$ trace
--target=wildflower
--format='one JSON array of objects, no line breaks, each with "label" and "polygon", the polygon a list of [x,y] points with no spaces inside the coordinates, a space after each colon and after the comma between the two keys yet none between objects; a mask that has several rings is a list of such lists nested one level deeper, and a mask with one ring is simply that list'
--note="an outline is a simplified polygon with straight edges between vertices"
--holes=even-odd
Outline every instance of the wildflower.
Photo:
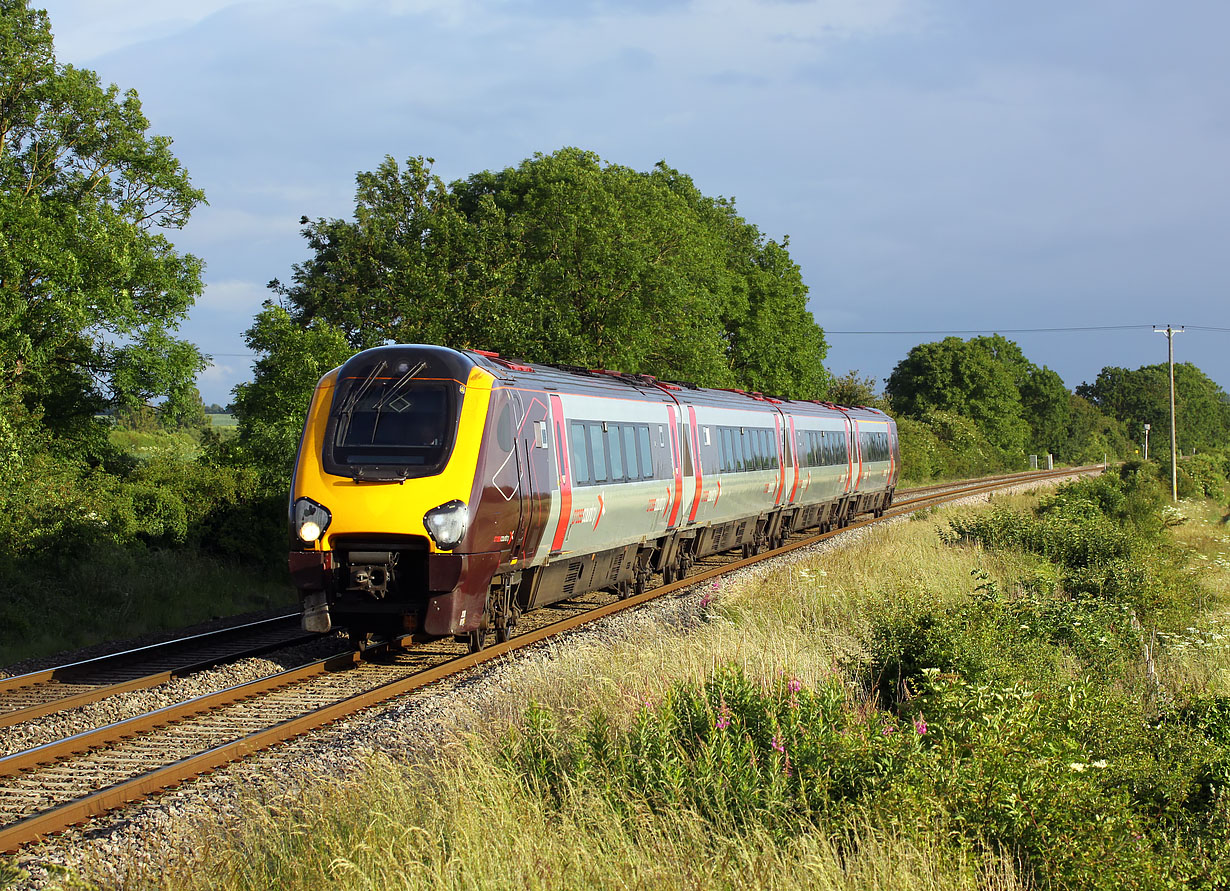
[{"label": "wildflower", "polygon": [[924,717],[920,715],[918,719],[914,722],[914,727],[918,735],[921,736],[926,734],[929,729]]},{"label": "wildflower", "polygon": [[795,694],[801,690],[803,684],[796,678],[791,678],[787,685],[790,693]]},{"label": "wildflower", "polygon": [[771,747],[779,753],[784,754],[785,752],[785,747],[778,734],[775,734],[771,742]]},{"label": "wildflower", "polygon": [[723,731],[729,727],[731,714],[730,709],[723,700],[720,707],[718,718],[715,724],[715,729]]},{"label": "wildflower", "polygon": [[699,604],[702,609],[707,608],[711,600],[711,594],[707,591],[702,597]]},{"label": "wildflower", "polygon": [[1081,773],[1085,772],[1087,765],[1079,762],[1073,762],[1068,765],[1070,772]]},{"label": "wildflower", "polygon": [[1103,769],[1108,766],[1108,762],[1104,759],[1099,760],[1094,762],[1093,761],[1091,766],[1098,769]]},{"label": "wildflower", "polygon": [[892,725],[885,725],[881,732],[883,736],[888,736],[896,732],[896,727]]}]

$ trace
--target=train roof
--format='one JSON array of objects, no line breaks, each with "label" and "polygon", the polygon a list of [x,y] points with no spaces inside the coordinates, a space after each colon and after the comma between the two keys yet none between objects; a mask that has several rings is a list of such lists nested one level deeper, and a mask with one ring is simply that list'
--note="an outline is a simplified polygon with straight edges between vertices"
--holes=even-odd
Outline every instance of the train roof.
[{"label": "train roof", "polygon": [[631,387],[647,398],[656,401],[677,401],[684,404],[744,408],[774,412],[777,405],[794,414],[820,416],[850,416],[863,420],[888,420],[888,416],[881,410],[863,406],[840,406],[829,402],[814,400],[792,400],[733,388],[729,389],[704,388],[687,382],[660,380],[650,375],[629,373],[561,364],[538,364],[511,360],[488,351],[466,350],[465,354],[474,358],[475,363],[494,373],[499,379],[525,387],[607,395]]},{"label": "train roof", "polygon": [[416,360],[425,361],[428,376],[450,377],[462,382],[468,379],[470,368],[479,367],[489,372],[505,385],[537,390],[618,398],[633,392],[646,401],[750,410],[776,413],[779,409],[797,416],[830,417],[850,417],[861,420],[888,420],[888,416],[878,409],[861,406],[842,406],[818,400],[793,400],[736,389],[703,388],[687,382],[660,380],[652,376],[561,364],[538,364],[509,359],[492,352],[477,350],[457,350],[441,346],[414,344],[390,344],[363,351],[350,358],[339,371],[339,376],[364,376],[383,362],[394,372],[408,369],[407,354],[413,350]]}]

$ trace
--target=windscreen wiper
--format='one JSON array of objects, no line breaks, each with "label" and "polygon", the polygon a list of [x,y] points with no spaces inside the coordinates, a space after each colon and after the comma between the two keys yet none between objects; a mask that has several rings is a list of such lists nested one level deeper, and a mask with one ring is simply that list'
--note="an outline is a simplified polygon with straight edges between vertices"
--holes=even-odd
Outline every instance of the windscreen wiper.
[{"label": "windscreen wiper", "polygon": [[387,361],[381,360],[358,387],[351,390],[338,412],[340,423],[336,438],[336,442],[344,442],[348,433],[354,407],[371,386],[374,381],[387,365]]},{"label": "windscreen wiper", "polygon": [[420,361],[417,365],[410,369],[400,378],[391,385],[387,387],[373,406],[375,416],[372,427],[371,440],[374,444],[377,430],[383,408],[389,401],[402,392],[412,379],[418,375],[426,366],[426,361]]}]

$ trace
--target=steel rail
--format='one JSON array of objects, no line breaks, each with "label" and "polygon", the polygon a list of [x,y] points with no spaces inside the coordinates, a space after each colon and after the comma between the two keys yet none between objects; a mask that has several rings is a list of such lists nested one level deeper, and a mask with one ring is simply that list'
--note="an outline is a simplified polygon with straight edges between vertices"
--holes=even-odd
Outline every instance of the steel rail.
[{"label": "steel rail", "polygon": [[[334,702],[326,706],[187,757],[0,828],[0,852],[12,852],[42,836],[62,830],[205,773],[368,708],[607,617],[763,561],[831,539],[847,531],[883,522],[888,518],[867,517],[835,530],[807,537],[772,550],[709,569],[652,590],[585,611],[473,653],[449,659],[443,663]],[[241,701],[327,671],[326,662],[339,669],[358,662],[362,655],[352,652],[202,697],[145,715],[0,759],[0,776],[7,776],[147,730],[183,719],[229,702]],[[943,503],[1013,484],[1016,480],[989,482],[910,500],[891,507],[894,516],[910,512],[899,508],[924,502]],[[1044,472],[1030,479],[1046,479],[1090,472],[1094,468],[1066,469]]]},{"label": "steel rail", "polygon": [[[241,658],[260,655],[284,647],[292,646],[319,638],[319,634],[302,632],[298,628],[299,614],[293,613],[158,643],[51,668],[0,679],[0,727],[5,727],[97,701],[115,695],[156,686],[175,678]],[[206,649],[207,655],[189,655],[173,667],[110,683],[96,678],[128,669],[140,670],[142,663],[156,664],[176,659],[179,652],[198,653]],[[37,692],[53,694],[43,702],[6,710],[3,696]],[[207,648],[233,644],[246,637],[257,637],[270,636],[258,643],[227,652],[209,653]],[[88,686],[93,689],[56,695],[55,684],[70,687]],[[285,626],[286,637],[277,637],[279,626]]]}]

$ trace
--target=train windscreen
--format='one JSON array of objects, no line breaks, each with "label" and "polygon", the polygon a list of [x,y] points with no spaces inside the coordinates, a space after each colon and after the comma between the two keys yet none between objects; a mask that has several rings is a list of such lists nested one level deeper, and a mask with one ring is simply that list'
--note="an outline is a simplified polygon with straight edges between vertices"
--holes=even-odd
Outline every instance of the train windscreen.
[{"label": "train windscreen", "polygon": [[455,381],[423,380],[417,378],[424,368],[413,363],[378,363],[363,374],[354,374],[341,380],[335,393],[326,436],[324,462],[327,472],[363,480],[398,480],[434,475],[442,470],[451,452],[455,438],[460,387]]}]

